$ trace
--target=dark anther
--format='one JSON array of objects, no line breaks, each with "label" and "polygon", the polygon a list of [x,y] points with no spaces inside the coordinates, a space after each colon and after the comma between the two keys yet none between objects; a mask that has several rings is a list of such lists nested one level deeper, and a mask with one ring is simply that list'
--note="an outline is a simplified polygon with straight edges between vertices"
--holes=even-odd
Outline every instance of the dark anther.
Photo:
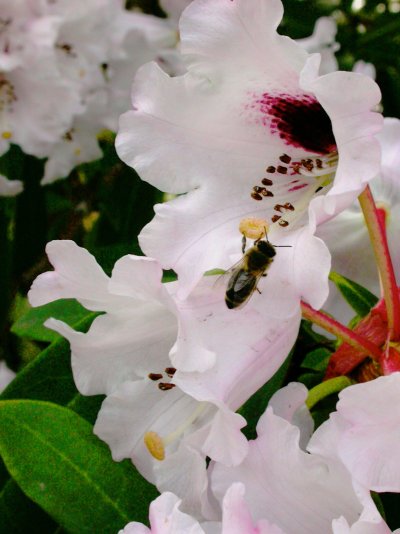
[{"label": "dark anther", "polygon": [[286,210],[293,211],[295,210],[294,206],[291,203],[287,202],[289,203],[285,203],[284,207]]},{"label": "dark anther", "polygon": [[271,220],[274,223],[278,221],[280,218],[281,220],[281,216],[277,215],[274,215]]},{"label": "dark anther", "polygon": [[287,227],[289,224],[289,222],[285,220],[280,220],[278,224],[283,227]]},{"label": "dark anther", "polygon": [[260,193],[262,192],[264,188],[263,188],[259,186],[255,186],[254,185],[253,190],[255,193]]},{"label": "dark anther", "polygon": [[272,197],[275,195],[272,192],[265,189],[260,193],[265,197]]},{"label": "dark anther", "polygon": [[159,383],[158,385],[159,389],[163,391],[167,391],[173,389],[175,386],[175,384],[167,383]]},{"label": "dark anther", "polygon": [[267,166],[266,172],[270,173],[274,173],[276,172],[276,168],[273,166],[269,166],[268,168]]},{"label": "dark anther", "polygon": [[163,375],[158,373],[150,373],[148,376],[148,378],[154,381],[156,381],[162,379]]},{"label": "dark anther", "polygon": [[262,180],[262,184],[267,186],[271,186],[273,185],[273,181],[267,178],[263,178]]},{"label": "dark anther", "polygon": [[258,201],[262,200],[262,196],[259,194],[255,192],[253,192],[252,191],[251,196],[254,200],[258,200]]},{"label": "dark anther", "polygon": [[285,154],[281,155],[283,156],[280,156],[279,160],[283,162],[284,163],[289,164],[291,161],[291,157],[289,155]]},{"label": "dark anther", "polygon": [[277,168],[277,172],[281,174],[287,174],[288,169],[287,168],[287,167],[282,166],[278,166]]},{"label": "dark anther", "polygon": [[315,192],[316,193],[317,193],[323,189],[324,188],[320,186],[320,187],[317,188]]},{"label": "dark anther", "polygon": [[165,369],[165,373],[170,376],[173,376],[175,374],[176,370],[176,369],[172,367],[168,367]]},{"label": "dark anther", "polygon": [[323,167],[322,160],[321,160],[317,158],[316,160],[317,168],[320,169]]},{"label": "dark anther", "polygon": [[283,205],[278,204],[274,206],[274,210],[280,212],[282,212],[282,208],[283,209],[286,207]]}]

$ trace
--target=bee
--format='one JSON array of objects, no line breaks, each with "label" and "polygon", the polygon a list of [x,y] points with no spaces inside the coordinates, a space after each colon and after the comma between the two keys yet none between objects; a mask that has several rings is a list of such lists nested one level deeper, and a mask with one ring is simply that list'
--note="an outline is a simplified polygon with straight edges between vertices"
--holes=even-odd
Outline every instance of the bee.
[{"label": "bee", "polygon": [[262,276],[266,276],[266,272],[271,265],[276,254],[275,246],[270,243],[267,239],[258,238],[247,252],[245,251],[246,243],[246,238],[243,234],[242,247],[243,257],[236,265],[231,268],[225,296],[225,303],[229,309],[238,308],[245,305],[255,291],[259,291],[257,285]]}]

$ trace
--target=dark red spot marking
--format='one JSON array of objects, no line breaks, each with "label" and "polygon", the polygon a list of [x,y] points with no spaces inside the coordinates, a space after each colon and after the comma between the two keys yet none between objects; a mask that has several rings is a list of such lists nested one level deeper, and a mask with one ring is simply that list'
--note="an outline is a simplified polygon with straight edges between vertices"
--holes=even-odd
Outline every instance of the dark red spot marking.
[{"label": "dark red spot marking", "polygon": [[265,124],[269,124],[272,133],[276,133],[286,144],[298,148],[302,148],[312,153],[327,154],[337,150],[331,122],[329,117],[317,100],[311,96],[304,95],[296,97],[285,94],[277,96],[273,96],[265,93],[259,101],[261,112],[268,116]]}]

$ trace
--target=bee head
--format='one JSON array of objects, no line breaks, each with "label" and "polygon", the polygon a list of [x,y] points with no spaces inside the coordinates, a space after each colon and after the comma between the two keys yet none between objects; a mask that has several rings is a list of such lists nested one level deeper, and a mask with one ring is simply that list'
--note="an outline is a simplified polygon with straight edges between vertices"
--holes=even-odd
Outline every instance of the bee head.
[{"label": "bee head", "polygon": [[257,247],[261,253],[270,258],[275,257],[276,253],[274,246],[267,241],[263,240],[261,240],[257,243]]}]

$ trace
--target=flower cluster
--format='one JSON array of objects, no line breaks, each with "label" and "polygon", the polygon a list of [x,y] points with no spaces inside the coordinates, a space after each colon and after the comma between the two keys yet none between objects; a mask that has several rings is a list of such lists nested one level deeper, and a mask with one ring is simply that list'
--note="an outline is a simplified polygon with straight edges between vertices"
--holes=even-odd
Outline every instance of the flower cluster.
[{"label": "flower cluster", "polygon": [[[38,276],[29,293],[31,305],[38,306],[62,298],[75,298],[86,308],[99,313],[86,334],[78,332],[59,320],[49,319],[46,325],[70,340],[73,370],[76,386],[83,395],[106,394],[93,431],[109,446],[116,462],[129,457],[142,475],[163,493],[150,507],[151,530],[139,523],[128,523],[123,533],[282,533],[384,534],[390,532],[369,492],[398,491],[397,414],[389,410],[398,399],[400,373],[394,373],[364,384],[352,385],[341,393],[336,412],[314,432],[305,385],[293,382],[275,394],[257,424],[257,439],[248,441],[242,431],[247,421],[237,410],[278,371],[297,339],[303,302],[319,310],[328,299],[331,252],[346,247],[345,238],[337,245],[329,239],[346,226],[349,217],[361,219],[352,204],[373,178],[376,186],[397,181],[399,121],[388,119],[380,137],[383,119],[376,110],[381,91],[371,78],[357,72],[337,72],[334,59],[335,27],[330,19],[322,19],[311,38],[298,43],[276,32],[284,12],[280,0],[193,0],[180,19],[180,59],[167,54],[137,70],[132,93],[133,109],[122,115],[116,145],[119,156],[149,183],[177,197],[155,207],[155,218],[141,231],[139,242],[147,257],[128,255],[118,260],[109,278],[90,253],[69,240],[49,242],[46,252],[55,270]],[[125,19],[125,33],[110,32],[107,58],[91,46],[89,31],[81,42],[80,26],[58,18],[62,2],[48,2],[46,22],[54,29],[58,66],[66,73],[62,79],[85,88],[78,104],[85,107],[58,146],[76,142],[79,137],[94,140],[83,123],[97,124],[94,118],[113,128],[113,118],[99,115],[97,98],[111,98],[104,108],[109,113],[113,105],[127,107],[126,99],[117,97],[119,74],[127,76],[126,64],[134,55],[121,53],[121,43],[135,47],[135,14],[116,13]],[[187,2],[165,2],[166,9],[174,4],[168,32]],[[163,284],[163,269],[174,269],[178,280]],[[51,163],[60,170],[60,161],[49,159],[45,181],[52,180]],[[94,33],[100,31],[102,17],[97,5],[98,24],[91,18]],[[95,55],[85,64],[80,47]],[[24,50],[16,46],[15,58],[24,58]],[[215,275],[214,269],[228,271],[226,278]],[[160,38],[160,33],[148,25],[147,30]],[[164,41],[164,49],[174,45]]]},{"label": "flower cluster", "polygon": [[[171,73],[177,73],[182,69],[175,49],[178,41],[175,18],[163,19],[125,10],[122,0],[89,0],[84,2],[56,0],[23,0],[16,2],[2,0],[0,4],[1,11],[0,30],[0,155],[7,151],[11,143],[19,145],[25,153],[48,158],[42,183],[47,184],[67,175],[78,164],[100,158],[101,154],[96,135],[106,128],[116,131],[119,114],[128,108],[131,80],[138,67],[148,61],[157,59],[162,66]],[[1,183],[0,195],[17,194],[21,188]],[[178,6],[171,1],[171,8],[175,17]]]}]

